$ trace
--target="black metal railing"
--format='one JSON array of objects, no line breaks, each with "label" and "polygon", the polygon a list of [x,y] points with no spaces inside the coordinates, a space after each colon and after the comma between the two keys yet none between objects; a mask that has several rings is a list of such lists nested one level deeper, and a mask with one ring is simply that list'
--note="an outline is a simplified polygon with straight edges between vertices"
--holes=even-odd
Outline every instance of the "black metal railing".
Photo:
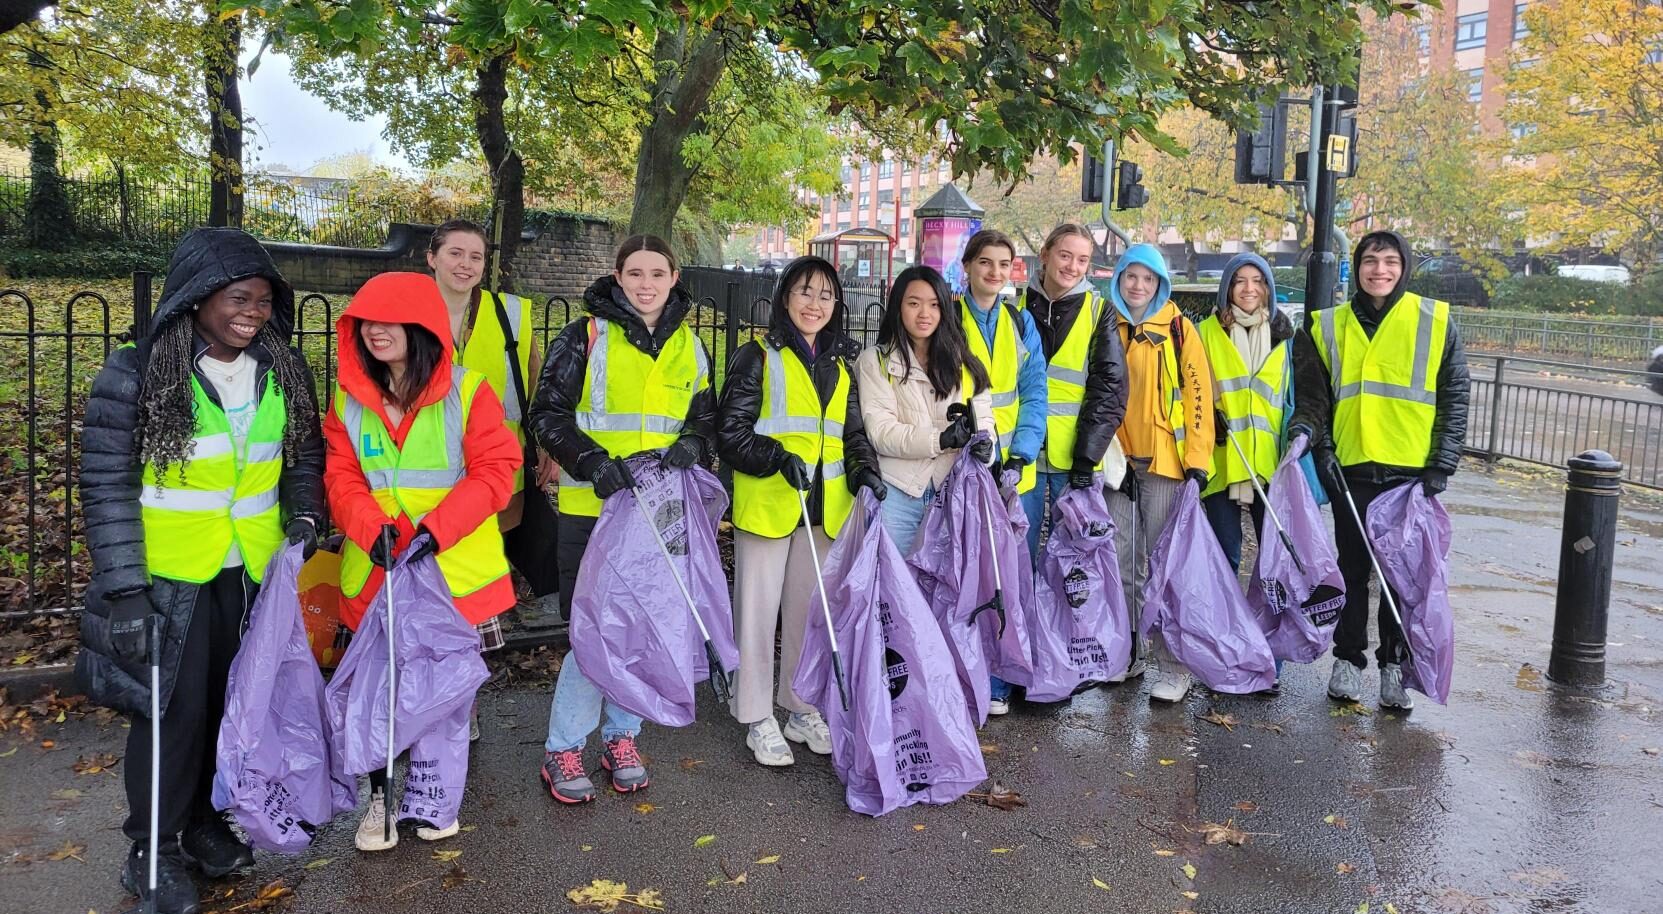
[{"label": "black metal railing", "polygon": [[1469,349],[1486,350],[1526,355],[1537,358],[1589,364],[1611,363],[1641,366],[1663,342],[1663,319],[1642,317],[1580,318],[1518,312],[1503,312],[1469,308],[1454,308],[1451,313],[1460,331],[1463,344]]}]

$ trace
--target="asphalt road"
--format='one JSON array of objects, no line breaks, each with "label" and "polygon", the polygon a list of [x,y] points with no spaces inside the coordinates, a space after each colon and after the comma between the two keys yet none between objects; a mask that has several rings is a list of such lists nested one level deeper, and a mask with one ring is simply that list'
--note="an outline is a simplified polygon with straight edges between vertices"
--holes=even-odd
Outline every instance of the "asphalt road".
[{"label": "asphalt road", "polygon": [[[1629,497],[1619,533],[1607,689],[1578,695],[1545,683],[1563,485],[1555,474],[1509,469],[1460,473],[1446,499],[1457,523],[1453,579],[1459,641],[1454,693],[1447,709],[1423,700],[1410,716],[1340,712],[1323,695],[1328,663],[1289,668],[1278,699],[1214,697],[1199,688],[1181,707],[1152,707],[1139,684],[1086,693],[1067,706],[1023,707],[982,731],[989,772],[1028,801],[1010,812],[966,799],[947,807],[907,808],[877,820],[850,813],[827,761],[803,755],[795,769],[764,770],[749,760],[741,729],[707,703],[697,724],[676,732],[651,727],[644,738],[655,781],[647,792],[559,809],[535,780],[547,715],[548,689],[519,685],[487,692],[462,823],[473,830],[431,846],[407,831],[396,850],[368,856],[351,849],[352,815],[325,827],[308,853],[291,859],[262,855],[253,874],[212,884],[212,911],[330,914],[575,910],[564,894],[603,878],[658,892],[668,912],[1132,912],[1382,912],[1643,914],[1663,909],[1663,730],[1659,721],[1663,663],[1663,503]],[[76,774],[76,760],[123,752],[124,724],[71,715],[23,741],[15,730],[0,737],[0,912],[111,912],[131,905],[116,884],[123,802],[118,773]],[[1206,823],[1230,824],[1247,833],[1244,845],[1205,843]],[[256,894],[277,879],[295,893],[264,908]],[[1228,727],[1201,718],[1228,714]]]}]

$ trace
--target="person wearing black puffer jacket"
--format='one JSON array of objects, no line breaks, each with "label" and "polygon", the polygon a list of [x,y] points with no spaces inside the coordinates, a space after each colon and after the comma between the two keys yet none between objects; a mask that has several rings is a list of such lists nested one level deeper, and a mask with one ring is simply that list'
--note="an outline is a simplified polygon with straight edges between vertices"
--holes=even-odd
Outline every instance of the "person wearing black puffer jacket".
[{"label": "person wearing black puffer jacket", "polygon": [[[327,521],[323,480],[325,449],[311,376],[299,354],[289,347],[295,318],[293,292],[258,241],[237,229],[195,230],[181,241],[170,262],[161,302],[148,328],[136,328],[135,340],[114,350],[94,382],[83,420],[80,492],[93,571],[82,619],[76,678],[92,701],[133,715],[123,767],[129,814],[122,829],[133,845],[121,878],[125,888],[147,900],[149,856],[155,851],[158,878],[154,910],[163,914],[197,912],[198,894],[189,866],[214,879],[253,864],[253,856],[211,804],[217,737],[224,710],[228,673],[267,563],[285,542],[305,544],[309,554]],[[152,736],[148,656],[153,639],[159,639],[160,687],[159,847],[149,847]]]},{"label": "person wearing black puffer jacket", "polygon": [[[1331,699],[1349,702],[1361,701],[1368,639],[1368,598],[1371,567],[1365,541],[1343,498],[1348,489],[1364,519],[1374,498],[1404,483],[1419,483],[1428,497],[1442,493],[1459,465],[1468,423],[1470,383],[1466,357],[1447,304],[1405,291],[1414,258],[1409,246],[1396,232],[1376,231],[1365,235],[1353,251],[1353,271],[1359,285],[1351,301],[1308,314],[1294,344],[1296,402],[1289,436],[1309,435],[1318,474],[1334,506],[1337,552],[1348,596],[1335,633],[1335,661],[1328,689]],[[1378,611],[1379,646],[1374,656],[1381,667],[1381,706],[1407,710],[1413,705],[1402,684],[1403,638],[1383,595]]]},{"label": "person wearing black puffer jacket", "polygon": [[[820,714],[792,690],[816,583],[809,537],[823,559],[852,509],[856,492],[864,486],[881,500],[888,494],[863,425],[855,365],[860,346],[843,331],[844,303],[836,271],[828,261],[811,255],[789,263],[775,290],[769,334],[737,349],[730,362],[718,414],[719,454],[734,474],[734,622],[740,661],[731,713],[748,728],[746,744],[760,764],[780,767],[795,762],[786,739],[803,743],[815,754],[831,753],[830,730]],[[790,714],[782,732],[774,716],[775,697]],[[782,621],[777,693],[775,687],[775,634]],[[805,529],[800,498],[806,493],[808,524]]]}]

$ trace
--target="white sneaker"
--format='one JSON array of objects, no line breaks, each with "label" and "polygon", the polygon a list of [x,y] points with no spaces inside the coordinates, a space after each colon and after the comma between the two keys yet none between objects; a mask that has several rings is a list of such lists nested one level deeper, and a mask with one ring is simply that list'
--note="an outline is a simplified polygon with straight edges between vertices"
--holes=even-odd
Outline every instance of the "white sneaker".
[{"label": "white sneaker", "polygon": [[1380,707],[1404,710],[1411,710],[1414,706],[1413,700],[1404,687],[1401,664],[1386,664],[1381,667]]},{"label": "white sneaker", "polygon": [[1170,673],[1163,670],[1151,689],[1150,696],[1152,700],[1175,703],[1183,700],[1190,688],[1192,680],[1191,674],[1186,670]]},{"label": "white sneaker", "polygon": [[1145,673],[1147,665],[1143,656],[1146,650],[1140,650],[1139,656],[1129,664],[1128,668],[1122,673],[1109,679],[1109,683],[1122,683],[1130,679],[1142,677]]},{"label": "white sneaker", "polygon": [[1363,687],[1363,670],[1347,660],[1335,658],[1327,691],[1329,697],[1335,700],[1352,703],[1361,702]]},{"label": "white sneaker", "polygon": [[394,848],[398,842],[396,824],[389,838],[385,829],[386,808],[383,796],[380,792],[372,792],[369,807],[355,834],[355,845],[358,850],[368,852],[384,851]]},{"label": "white sneaker", "polygon": [[820,755],[829,755],[832,751],[831,737],[828,726],[819,712],[791,713],[783,729],[783,736],[788,740],[805,744],[811,752]]},{"label": "white sneaker", "polygon": [[419,838],[425,841],[436,841],[455,836],[460,830],[459,821],[454,821],[446,828],[434,828],[423,826],[417,828],[416,833]]},{"label": "white sneaker", "polygon": [[794,757],[775,719],[771,715],[760,721],[749,725],[746,741],[747,747],[751,749],[757,762],[765,766],[774,767],[791,766],[794,762]]},{"label": "white sneaker", "polygon": [[1010,699],[990,699],[988,707],[988,714],[990,717],[1007,715],[1011,709]]}]

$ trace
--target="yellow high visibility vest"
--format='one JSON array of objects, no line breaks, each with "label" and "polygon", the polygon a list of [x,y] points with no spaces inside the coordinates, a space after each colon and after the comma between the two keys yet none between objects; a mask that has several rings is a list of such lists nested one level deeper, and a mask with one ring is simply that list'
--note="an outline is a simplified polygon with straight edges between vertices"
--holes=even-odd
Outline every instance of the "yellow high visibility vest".
[{"label": "yellow high visibility vest", "polygon": [[1202,497],[1222,491],[1230,484],[1249,481],[1249,473],[1266,482],[1272,477],[1281,458],[1281,437],[1289,372],[1288,345],[1282,344],[1273,346],[1264,364],[1255,372],[1249,372],[1236,346],[1215,315],[1210,316],[1199,325],[1198,331],[1212,370],[1216,406],[1223,414],[1228,428],[1248,460],[1246,465],[1229,441],[1217,446],[1213,459],[1214,470]]},{"label": "yellow high visibility vest", "polygon": [[[1021,365],[1032,355],[1022,343],[1020,329],[1002,303],[995,303],[998,312],[993,346],[990,350],[980,330],[968,298],[961,296],[959,300],[964,331],[971,352],[986,368],[990,377],[990,394],[1001,457],[1007,457],[1020,416],[1020,402],[1018,386]],[[1037,473],[1035,462],[1030,462],[1024,469],[1017,486],[1018,493],[1025,493],[1036,485]]]},{"label": "yellow high visibility vest", "polygon": [[[481,290],[479,305],[465,345],[458,350],[454,363],[482,374],[503,403],[506,423],[523,446],[525,442],[519,398],[515,390],[502,323],[498,319],[495,293]],[[531,300],[505,292],[502,297],[504,310],[508,319],[508,332],[516,342],[514,357],[519,363],[528,399],[534,391],[540,367],[531,364],[533,342]],[[525,467],[516,470],[514,492],[523,489]]]},{"label": "yellow high visibility vest", "polygon": [[[625,331],[604,319],[594,318],[595,335],[576,412],[576,424],[612,457],[627,457],[640,451],[667,448],[680,436],[694,395],[709,387],[709,363],[703,344],[684,323],[672,333],[655,359],[628,341]],[[575,479],[563,466],[559,479],[559,509],[562,514],[598,517],[603,503],[594,493],[593,484]]]},{"label": "yellow high visibility vest", "polygon": [[[454,365],[451,370],[451,387],[443,401],[420,408],[401,448],[395,445],[392,436],[376,411],[368,409],[342,387],[337,386],[333,405],[348,434],[371,491],[389,521],[403,515],[416,525],[433,510],[466,474],[464,444],[467,423],[475,395],[485,380],[482,374]],[[496,519],[491,517],[449,548],[435,554],[453,598],[465,596],[488,586],[509,573],[503,542]],[[370,575],[372,564],[367,553],[349,538],[343,545],[340,569],[342,591],[349,599],[360,594]]]},{"label": "yellow high visibility vest", "polygon": [[[1047,367],[1048,412],[1047,416],[1046,461],[1054,471],[1066,471],[1072,468],[1079,412],[1083,403],[1092,335],[1102,314],[1103,300],[1094,292],[1087,292],[1063,342],[1056,347]],[[1018,298],[1018,309],[1026,308],[1026,289]],[[1101,460],[1093,469],[1102,470],[1105,464]]]},{"label": "yellow high visibility vest", "polygon": [[241,452],[237,451],[228,421],[221,407],[210,399],[194,375],[191,380],[196,421],[195,434],[186,464],[175,463],[159,476],[153,463],[146,463],[142,470],[141,511],[148,571],[152,575],[201,585],[219,574],[234,543],[238,549],[248,576],[259,583],[270,560],[284,540],[279,501],[279,486],[283,461],[283,436],[287,421],[286,402],[273,374],[269,374]]},{"label": "yellow high visibility vest", "polygon": [[1349,305],[1343,304],[1316,312],[1311,327],[1314,344],[1330,374],[1334,404],[1333,431],[1336,457],[1342,465],[1374,463],[1405,467],[1424,467],[1432,448],[1432,432],[1436,416],[1437,379],[1440,372],[1449,323],[1449,305],[1443,302],[1406,292],[1381,321],[1371,340]]},{"label": "yellow high visibility vest", "polygon": [[[760,410],[754,433],[778,440],[787,451],[799,457],[811,471],[818,464],[822,472],[822,527],[828,538],[838,536],[855,502],[845,479],[843,431],[852,381],[847,366],[838,359],[838,379],[830,403],[823,408],[810,371],[793,349],[776,349],[763,340],[752,341],[765,355]],[[734,472],[733,522],[736,528],[761,536],[778,538],[790,535],[802,518],[799,495],[780,473],[762,477]]]}]

